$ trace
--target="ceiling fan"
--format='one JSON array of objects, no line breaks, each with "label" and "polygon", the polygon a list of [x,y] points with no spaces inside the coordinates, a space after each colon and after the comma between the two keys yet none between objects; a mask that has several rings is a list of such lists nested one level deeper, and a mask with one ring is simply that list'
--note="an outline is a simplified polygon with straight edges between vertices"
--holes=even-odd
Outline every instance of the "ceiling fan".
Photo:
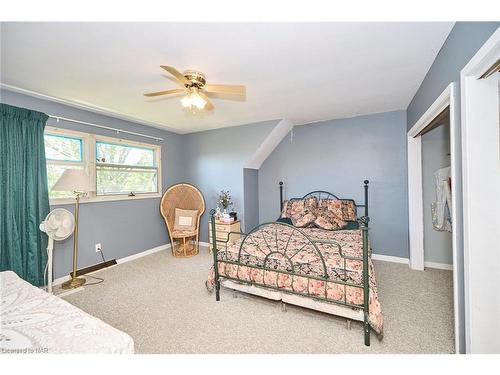
[{"label": "ceiling fan", "polygon": [[161,65],[163,69],[170,73],[183,88],[167,90],[163,91],[143,94],[150,97],[173,94],[185,93],[181,101],[183,107],[193,110],[213,110],[214,106],[210,101],[207,95],[214,94],[218,94],[235,96],[244,99],[246,94],[246,88],[242,85],[232,85],[208,84],[204,74],[200,72],[192,70],[187,70],[181,73],[173,67],[169,66]]}]

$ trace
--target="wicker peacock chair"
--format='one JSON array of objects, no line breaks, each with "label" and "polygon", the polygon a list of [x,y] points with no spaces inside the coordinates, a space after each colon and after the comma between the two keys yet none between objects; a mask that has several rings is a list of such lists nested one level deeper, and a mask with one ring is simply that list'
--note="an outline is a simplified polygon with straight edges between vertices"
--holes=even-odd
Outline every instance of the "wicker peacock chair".
[{"label": "wicker peacock chair", "polygon": [[[169,187],[163,195],[160,205],[160,211],[165,221],[167,229],[171,242],[172,255],[178,257],[189,257],[199,254],[199,241],[200,219],[205,210],[205,201],[201,192],[193,185],[186,183],[180,183]],[[194,230],[174,230],[175,212],[175,208],[187,210],[198,210],[196,222],[196,226]]]}]

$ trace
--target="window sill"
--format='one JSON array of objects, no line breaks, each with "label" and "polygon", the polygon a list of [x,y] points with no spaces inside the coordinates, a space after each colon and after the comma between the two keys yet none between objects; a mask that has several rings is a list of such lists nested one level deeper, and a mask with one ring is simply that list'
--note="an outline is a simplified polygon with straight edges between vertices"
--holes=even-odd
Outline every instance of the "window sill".
[{"label": "window sill", "polygon": [[[151,194],[139,194],[133,197],[126,195],[106,196],[87,198],[80,198],[80,204],[91,203],[103,202],[118,201],[127,201],[145,199],[153,199],[160,198],[163,196],[159,193],[155,193]],[[67,205],[75,203],[75,198],[61,198],[59,199],[51,199],[49,202],[49,206]]]}]

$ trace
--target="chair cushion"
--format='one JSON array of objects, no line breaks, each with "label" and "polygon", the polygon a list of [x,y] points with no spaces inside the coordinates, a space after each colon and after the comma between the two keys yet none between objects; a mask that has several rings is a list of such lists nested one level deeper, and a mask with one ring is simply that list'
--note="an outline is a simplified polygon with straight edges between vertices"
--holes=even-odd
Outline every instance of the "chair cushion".
[{"label": "chair cushion", "polygon": [[193,230],[173,230],[172,233],[172,237],[175,238],[183,238],[195,236],[197,235],[197,230],[195,229]]},{"label": "chair cushion", "polygon": [[175,208],[175,215],[174,228],[173,226],[174,231],[178,230],[183,231],[191,231],[195,230],[197,224],[198,210],[187,210],[183,209]]}]

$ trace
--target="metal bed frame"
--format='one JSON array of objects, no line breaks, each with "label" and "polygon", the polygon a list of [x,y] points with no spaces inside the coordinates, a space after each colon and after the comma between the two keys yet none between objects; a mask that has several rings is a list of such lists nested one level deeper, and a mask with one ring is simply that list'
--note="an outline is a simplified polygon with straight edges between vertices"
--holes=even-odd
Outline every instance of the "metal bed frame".
[{"label": "metal bed frame", "polygon": [[[369,221],[368,212],[368,180],[364,180],[364,205],[355,205],[356,209],[364,207],[364,215],[357,220],[362,231],[363,251],[363,257],[356,257],[344,255],[341,245],[335,241],[314,239],[309,236],[300,229],[288,224],[279,222],[271,222],[260,224],[246,234],[242,232],[233,232],[227,233],[227,240],[216,239],[215,220],[215,209],[210,211],[211,220],[215,282],[216,301],[220,301],[220,291],[221,281],[225,279],[244,284],[257,286],[261,288],[275,290],[288,294],[297,295],[330,304],[343,306],[363,311],[364,344],[370,347],[370,338],[371,328],[368,321],[369,309],[369,262],[368,225]],[[307,289],[302,293],[265,284],[264,277],[261,283],[224,275],[219,275],[218,263],[223,263],[252,268],[262,270],[263,275],[267,271],[305,278],[307,279]],[[290,227],[291,233],[284,249],[278,248],[278,230],[275,231],[276,250],[272,250],[268,243],[263,236],[267,249],[261,249],[259,245],[255,243],[250,235],[260,229],[269,225]],[[306,247],[310,248],[310,244],[321,262],[322,276],[312,276],[296,272],[292,258],[302,251]],[[331,279],[328,274],[326,264],[323,256],[318,248],[319,244],[330,244],[337,247],[342,260],[343,268],[343,278]],[[262,264],[256,265],[245,263],[242,259],[242,252],[245,252],[244,245],[248,241],[252,241],[262,253],[266,255]],[[347,277],[346,260],[357,260],[362,261],[362,285],[357,284],[346,281]],[[231,233],[244,235],[239,250],[237,261],[228,260],[227,249]],[[347,302],[346,286],[363,289],[364,295],[363,304],[352,304]],[[327,282],[342,285],[344,289],[343,301],[328,298],[326,292]],[[293,255],[287,254],[290,238],[297,233],[301,234],[307,240],[305,245],[299,249],[291,249]],[[325,289],[324,297],[310,294],[309,289],[310,280],[324,281]],[[285,258],[289,265],[286,270],[270,268],[270,257],[275,254]],[[317,190],[309,193],[298,199],[303,199],[316,195],[318,199],[327,198],[341,199],[332,193]],[[217,249],[217,242],[226,242],[226,259],[218,259],[218,253],[222,251]],[[279,181],[280,195],[280,207],[283,208],[283,182]]]}]

